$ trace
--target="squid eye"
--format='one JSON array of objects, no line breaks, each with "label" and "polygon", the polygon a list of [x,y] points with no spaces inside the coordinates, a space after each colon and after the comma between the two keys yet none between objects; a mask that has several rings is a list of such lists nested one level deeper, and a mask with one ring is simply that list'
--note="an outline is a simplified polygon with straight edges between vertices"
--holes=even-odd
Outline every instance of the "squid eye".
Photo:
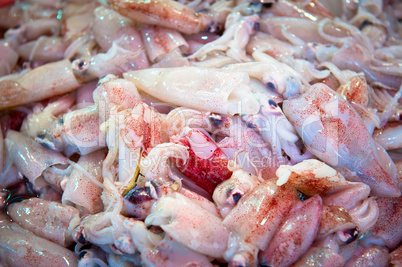
[{"label": "squid eye", "polygon": [[365,20],[360,24],[359,29],[360,30],[361,30],[367,26],[370,25],[374,24],[369,20],[367,19]]},{"label": "squid eye", "polygon": [[249,128],[257,128],[257,127],[254,123],[250,122],[246,122],[246,126]]},{"label": "squid eye", "polygon": [[88,252],[84,250],[82,251],[78,254],[78,258],[79,260],[83,258],[87,253]]},{"label": "squid eye", "polygon": [[78,242],[82,244],[83,244],[87,243],[86,239],[84,235],[85,234],[81,234],[77,239]]},{"label": "squid eye", "polygon": [[219,127],[222,123],[222,117],[220,115],[216,114],[211,114],[209,117],[209,118],[213,124],[214,122],[214,124]]},{"label": "squid eye", "polygon": [[270,3],[263,3],[263,7],[266,8],[271,8],[273,4],[272,2]]},{"label": "squid eye", "polygon": [[356,229],[351,229],[347,230],[344,232],[344,236],[348,238],[345,241],[346,244],[348,244],[354,241],[358,237],[359,231],[355,228]]},{"label": "squid eye", "polygon": [[240,193],[236,193],[232,195],[233,199],[235,203],[236,205],[237,203],[240,199],[242,195]]},{"label": "squid eye", "polygon": [[269,99],[268,104],[274,107],[278,107],[277,106],[276,102],[271,99]]},{"label": "squid eye", "polygon": [[303,201],[307,199],[308,198],[305,194],[300,191],[297,190],[297,194],[300,200]]},{"label": "squid eye", "polygon": [[254,31],[259,31],[260,27],[260,23],[259,22],[255,22],[253,26]]},{"label": "squid eye", "polygon": [[267,85],[267,87],[271,90],[276,91],[276,87],[272,82],[268,82]]}]

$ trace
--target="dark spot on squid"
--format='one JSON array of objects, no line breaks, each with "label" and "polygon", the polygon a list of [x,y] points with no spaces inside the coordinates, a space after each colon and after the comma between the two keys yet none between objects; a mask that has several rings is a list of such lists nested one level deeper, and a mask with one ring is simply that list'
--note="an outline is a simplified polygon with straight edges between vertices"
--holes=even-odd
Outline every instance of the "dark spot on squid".
[{"label": "dark spot on squid", "polygon": [[90,243],[86,243],[88,244],[85,244],[80,247],[80,251],[87,250],[91,248],[92,246],[92,244]]},{"label": "dark spot on squid", "polygon": [[[148,183],[150,183],[150,187],[147,183],[145,186],[145,189],[148,195],[151,197],[152,192],[151,191],[151,187],[152,186],[155,190],[156,194],[159,194],[159,189],[157,184],[151,180],[148,180]],[[144,175],[143,175],[140,173],[138,174],[144,177]]]},{"label": "dark spot on squid", "polygon": [[273,266],[262,264],[260,264],[259,267],[271,267]]},{"label": "dark spot on squid", "polygon": [[263,7],[268,9],[272,7],[273,5],[273,3],[271,2],[269,3],[263,3],[262,5]]},{"label": "dark spot on squid", "polygon": [[374,24],[369,20],[368,19],[364,20],[361,24],[360,23],[359,30],[361,30],[365,27],[369,25],[370,25]]},{"label": "dark spot on squid", "polygon": [[26,189],[27,189],[27,193],[32,197],[39,197],[38,194],[37,195],[35,191],[34,193],[33,185],[28,179],[28,178],[24,176],[24,180]]},{"label": "dark spot on squid", "polygon": [[99,78],[97,85],[100,86],[98,85],[102,84],[102,79],[103,79],[109,74],[107,74],[103,75],[103,76]]},{"label": "dark spot on squid", "polygon": [[88,252],[84,250],[82,251],[78,254],[78,259],[81,260]]},{"label": "dark spot on squid", "polygon": [[47,135],[47,134],[46,130],[44,130],[36,136],[38,137],[37,138],[41,139],[45,139]]},{"label": "dark spot on squid", "polygon": [[32,197],[25,195],[24,195],[22,196],[13,197],[7,200],[7,205],[9,205],[15,203],[21,202]]},{"label": "dark spot on squid", "polygon": [[77,243],[78,242],[82,244],[88,243],[87,242],[87,241],[83,233],[80,233],[77,239]]},{"label": "dark spot on squid", "polygon": [[344,232],[345,237],[347,237],[347,239],[345,241],[346,244],[348,244],[354,241],[355,241],[359,234],[359,230],[358,232],[357,228],[353,228],[355,229],[349,229]]},{"label": "dark spot on squid", "polygon": [[85,63],[84,61],[81,61],[76,65],[80,68],[78,69],[82,69],[84,67]]},{"label": "dark spot on squid", "polygon": [[204,8],[206,9],[201,9],[196,12],[196,16],[197,14],[198,13],[209,13],[210,12],[209,9],[208,9]]},{"label": "dark spot on squid", "polygon": [[246,122],[246,126],[249,128],[257,128],[257,127],[254,123],[250,122]]},{"label": "dark spot on squid", "polygon": [[11,28],[13,29],[18,29],[22,26],[21,25],[17,25],[13,27]]},{"label": "dark spot on squid", "polygon": [[130,191],[124,198],[136,205],[148,201],[152,200],[152,198],[150,195],[150,188],[136,187]]},{"label": "dark spot on squid", "polygon": [[302,192],[297,190],[297,194],[299,198],[301,201],[305,201],[308,197],[303,193]]},{"label": "dark spot on squid", "polygon": [[223,121],[221,116],[216,114],[212,114],[208,116],[210,117],[209,118],[213,124],[214,122],[214,124],[219,127],[220,125],[221,127],[222,121]]},{"label": "dark spot on squid", "polygon": [[276,87],[272,82],[268,82],[267,85],[268,89],[275,91],[276,91]]},{"label": "dark spot on squid", "polygon": [[221,31],[222,31],[223,28],[221,24],[216,22],[211,22],[213,23],[209,24],[206,30],[206,32],[213,33],[217,33]]},{"label": "dark spot on squid", "polygon": [[274,107],[277,107],[277,105],[275,101],[271,99],[269,99],[268,102],[268,104]]},{"label": "dark spot on squid", "polygon": [[259,31],[260,29],[260,23],[259,22],[255,22],[253,26],[254,31]]},{"label": "dark spot on squid", "polygon": [[232,195],[233,199],[235,203],[236,205],[237,203],[240,199],[242,196],[240,193],[236,193]]}]

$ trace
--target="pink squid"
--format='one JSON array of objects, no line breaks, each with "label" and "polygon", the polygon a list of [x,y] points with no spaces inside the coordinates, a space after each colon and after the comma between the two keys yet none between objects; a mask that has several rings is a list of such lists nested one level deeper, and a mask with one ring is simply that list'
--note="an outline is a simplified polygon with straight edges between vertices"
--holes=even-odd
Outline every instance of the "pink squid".
[{"label": "pink squid", "polygon": [[303,140],[308,150],[314,155],[328,164],[343,172],[348,173],[347,177],[356,181],[361,181],[370,185],[372,194],[379,196],[385,196],[392,197],[399,196],[401,193],[397,186],[395,165],[385,150],[374,141],[368,131],[364,123],[351,106],[340,96],[326,85],[322,84],[314,84],[306,93],[284,101],[283,106],[283,111],[295,128]]},{"label": "pink squid", "polygon": [[29,181],[39,188],[47,185],[47,182],[43,179],[42,174],[48,167],[55,165],[67,165],[68,163],[67,158],[58,152],[47,149],[34,140],[18,132],[9,129],[5,142],[5,143],[13,161],[17,168],[23,175],[27,177]]},{"label": "pink squid", "polygon": [[77,266],[77,255],[72,251],[46,239],[42,238],[23,228],[16,223],[7,223],[5,226],[4,223],[0,229],[0,245],[1,263],[7,266],[43,266],[43,264],[51,262],[51,264],[59,266]]},{"label": "pink squid", "polygon": [[200,130],[185,128],[182,136],[172,138],[172,142],[186,146],[188,149],[189,156],[186,162],[180,159],[175,162],[177,169],[196,184],[205,190],[210,194],[212,194],[216,186],[223,181],[230,178],[232,173],[228,168],[228,157],[223,152],[215,143],[213,140]]},{"label": "pink squid", "polygon": [[62,246],[67,247],[73,243],[71,232],[80,222],[79,212],[76,208],[56,202],[46,200],[37,198],[31,198],[21,202],[10,204],[7,208],[8,213],[12,220],[20,225],[24,228],[31,231],[39,236],[45,238]]},{"label": "pink squid", "polygon": [[81,156],[78,162],[72,164],[73,169],[67,181],[62,197],[62,203],[74,206],[80,210],[81,214],[96,213],[103,210],[103,205],[101,197],[103,191],[102,170],[101,165],[106,155],[105,150],[100,150],[87,155]]},{"label": "pink squid", "polygon": [[212,16],[201,12],[196,12],[192,9],[178,2],[166,0],[136,1],[137,2],[121,0],[107,0],[108,4],[112,6],[120,14],[143,24],[156,25],[176,30],[186,34],[193,34],[207,29],[212,22]]},{"label": "pink squid", "polygon": [[297,203],[293,209],[288,214],[265,250],[259,253],[259,263],[270,266],[288,266],[296,261],[301,256],[305,254],[318,234],[321,219],[322,207],[321,197],[315,195],[315,196],[304,201]]},{"label": "pink squid", "polygon": [[183,195],[179,193],[174,193],[168,196],[164,196],[157,201],[153,206],[151,214],[145,220],[145,224],[159,226],[170,236],[176,241],[186,247],[208,256],[215,258],[223,258],[224,253],[227,248],[229,233],[228,229],[222,224],[221,218],[211,213]]},{"label": "pink squid", "polygon": [[292,208],[297,198],[296,190],[287,186],[276,186],[273,182],[268,180],[263,182],[251,192],[240,199],[236,206],[227,214],[223,221],[223,225],[240,237],[240,239],[257,247],[262,250],[265,250],[277,231],[278,228]]}]

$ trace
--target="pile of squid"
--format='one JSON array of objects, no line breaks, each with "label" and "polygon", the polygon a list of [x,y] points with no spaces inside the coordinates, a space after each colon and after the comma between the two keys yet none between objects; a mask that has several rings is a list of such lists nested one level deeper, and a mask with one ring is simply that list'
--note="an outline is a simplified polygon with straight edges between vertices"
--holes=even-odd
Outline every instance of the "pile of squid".
[{"label": "pile of squid", "polygon": [[402,56],[402,2],[390,0],[264,0],[260,1],[224,0],[157,0],[139,1],[117,0],[98,1],[64,0],[1,0],[0,9],[0,266],[150,266],[402,266],[402,260]]}]

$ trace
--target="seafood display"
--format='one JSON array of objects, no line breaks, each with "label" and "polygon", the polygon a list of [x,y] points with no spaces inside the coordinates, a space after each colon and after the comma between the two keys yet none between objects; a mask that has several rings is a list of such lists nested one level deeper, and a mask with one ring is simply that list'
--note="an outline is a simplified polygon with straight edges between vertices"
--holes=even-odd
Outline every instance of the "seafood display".
[{"label": "seafood display", "polygon": [[120,0],[0,0],[0,266],[13,266],[105,266],[243,266],[401,266],[402,260],[402,2],[394,0],[260,0],[152,0],[142,1]]}]

